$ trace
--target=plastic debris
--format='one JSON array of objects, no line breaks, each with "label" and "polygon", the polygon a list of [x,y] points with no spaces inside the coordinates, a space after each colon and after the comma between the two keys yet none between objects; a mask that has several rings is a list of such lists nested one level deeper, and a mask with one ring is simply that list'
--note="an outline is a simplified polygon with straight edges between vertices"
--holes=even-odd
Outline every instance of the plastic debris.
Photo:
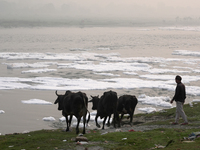
[{"label": "plastic debris", "polygon": [[115,132],[122,132],[122,130],[120,129],[116,129]]},{"label": "plastic debris", "polygon": [[191,143],[196,141],[182,141],[185,143]]},{"label": "plastic debris", "polygon": [[109,132],[105,132],[100,135],[104,135],[108,133]]},{"label": "plastic debris", "polygon": [[191,102],[189,103],[190,107],[193,107],[193,103]]},{"label": "plastic debris", "polygon": [[81,145],[88,144],[88,142],[82,142],[84,141],[79,142],[78,140],[77,145]]},{"label": "plastic debris", "polygon": [[134,132],[134,130],[132,129],[130,129],[129,132]]},{"label": "plastic debris", "polygon": [[159,149],[167,147],[165,146],[155,144],[156,147],[155,148]]},{"label": "plastic debris", "polygon": [[9,146],[9,148],[14,147],[14,145],[10,145],[12,146]]},{"label": "plastic debris", "polygon": [[75,140],[76,142],[79,141],[87,141],[89,140],[85,137],[81,136],[77,136]]},{"label": "plastic debris", "polygon": [[26,130],[21,133],[24,134],[31,132],[27,130]]},{"label": "plastic debris", "polygon": [[189,140],[190,141],[194,140],[199,137],[200,137],[200,132],[195,132],[191,133],[188,137],[184,137],[184,140]]},{"label": "plastic debris", "polygon": [[122,138],[122,140],[127,140],[127,138]]}]

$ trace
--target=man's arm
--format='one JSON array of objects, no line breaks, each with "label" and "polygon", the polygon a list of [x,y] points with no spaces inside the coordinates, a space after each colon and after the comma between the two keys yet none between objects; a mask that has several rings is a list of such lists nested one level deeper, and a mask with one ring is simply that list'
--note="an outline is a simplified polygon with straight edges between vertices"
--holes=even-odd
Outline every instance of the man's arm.
[{"label": "man's arm", "polygon": [[177,85],[175,92],[175,94],[171,101],[169,102],[172,103],[173,103],[174,100],[176,100],[180,92],[180,87]]}]

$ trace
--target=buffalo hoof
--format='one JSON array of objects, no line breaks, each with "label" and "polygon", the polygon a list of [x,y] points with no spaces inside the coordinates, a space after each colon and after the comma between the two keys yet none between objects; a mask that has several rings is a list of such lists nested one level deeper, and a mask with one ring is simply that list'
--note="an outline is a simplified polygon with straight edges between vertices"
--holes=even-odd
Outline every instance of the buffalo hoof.
[{"label": "buffalo hoof", "polygon": [[98,124],[95,125],[99,128],[102,127]]},{"label": "buffalo hoof", "polygon": [[110,123],[105,124],[109,127],[110,127]]},{"label": "buffalo hoof", "polygon": [[67,129],[64,131],[68,132],[71,130]]},{"label": "buffalo hoof", "polygon": [[79,131],[76,131],[76,134],[79,134]]}]

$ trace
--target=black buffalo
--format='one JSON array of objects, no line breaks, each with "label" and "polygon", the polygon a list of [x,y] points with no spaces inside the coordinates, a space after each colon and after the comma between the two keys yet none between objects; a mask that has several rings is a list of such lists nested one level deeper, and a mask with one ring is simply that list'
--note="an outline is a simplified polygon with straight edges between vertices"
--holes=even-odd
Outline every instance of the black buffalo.
[{"label": "black buffalo", "polygon": [[[63,95],[58,95],[56,90],[57,100],[53,103],[56,104],[58,103],[58,110],[62,110],[62,115],[66,118],[66,122],[67,126],[66,131],[69,131],[69,128],[71,124],[72,116],[74,115],[77,119],[76,134],[80,133],[79,132],[79,125],[81,118],[82,116],[83,118],[83,126],[84,124],[83,130],[83,134],[85,134],[85,130],[86,118],[87,112],[89,112],[87,108],[88,108],[88,98],[86,94],[81,92],[73,93],[75,92],[68,91]],[[87,122],[88,124],[90,117],[90,112],[88,118]],[[68,121],[68,117],[70,114],[70,118]]]},{"label": "black buffalo", "polygon": [[133,116],[135,109],[135,108],[138,102],[137,98],[133,95],[122,95],[124,96],[120,96],[118,100],[118,104],[117,109],[118,113],[122,115],[121,116],[120,123],[122,118],[123,118],[124,114],[129,114],[130,116],[129,115],[130,119],[130,122],[129,122],[132,127],[132,124]]},{"label": "black buffalo", "polygon": [[[91,96],[92,98],[92,100],[88,101],[93,103],[93,105],[92,109],[94,110],[97,110],[97,113],[95,119],[96,125],[99,129],[100,127],[100,126],[97,121],[98,117],[100,116],[101,119],[104,118],[103,122],[103,126],[102,129],[104,129],[105,122],[108,116],[110,121],[110,118],[113,113],[114,115],[114,120],[113,118],[114,127],[116,127],[115,122],[116,124],[116,120],[119,123],[119,116],[117,112],[117,104],[118,100],[117,93],[113,91],[106,91],[108,92],[104,92],[104,93],[100,98],[97,96]],[[119,124],[117,125],[119,126]],[[109,124],[109,121],[108,122]]]}]

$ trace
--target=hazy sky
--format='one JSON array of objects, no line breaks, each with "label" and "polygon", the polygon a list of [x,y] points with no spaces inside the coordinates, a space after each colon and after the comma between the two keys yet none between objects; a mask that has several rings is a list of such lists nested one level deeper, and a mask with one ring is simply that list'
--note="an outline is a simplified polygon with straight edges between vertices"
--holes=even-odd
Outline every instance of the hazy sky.
[{"label": "hazy sky", "polygon": [[102,6],[106,5],[110,3],[120,4],[127,5],[133,4],[144,5],[158,7],[156,6],[162,3],[167,6],[180,7],[199,7],[200,5],[200,1],[198,0],[98,0],[100,1],[96,0],[97,1],[93,0],[31,0],[33,1],[27,0],[2,0],[0,1],[15,2],[19,2],[36,3],[52,3],[58,6],[62,4],[71,2],[78,3],[82,5],[86,5],[95,4],[102,5]]},{"label": "hazy sky", "polygon": [[167,18],[185,17],[200,18],[200,0],[0,0],[0,19],[11,18],[28,18],[28,19],[32,18],[36,19],[37,18],[50,18],[69,17],[74,18],[78,17],[91,18],[152,18],[160,18],[164,20]]}]

